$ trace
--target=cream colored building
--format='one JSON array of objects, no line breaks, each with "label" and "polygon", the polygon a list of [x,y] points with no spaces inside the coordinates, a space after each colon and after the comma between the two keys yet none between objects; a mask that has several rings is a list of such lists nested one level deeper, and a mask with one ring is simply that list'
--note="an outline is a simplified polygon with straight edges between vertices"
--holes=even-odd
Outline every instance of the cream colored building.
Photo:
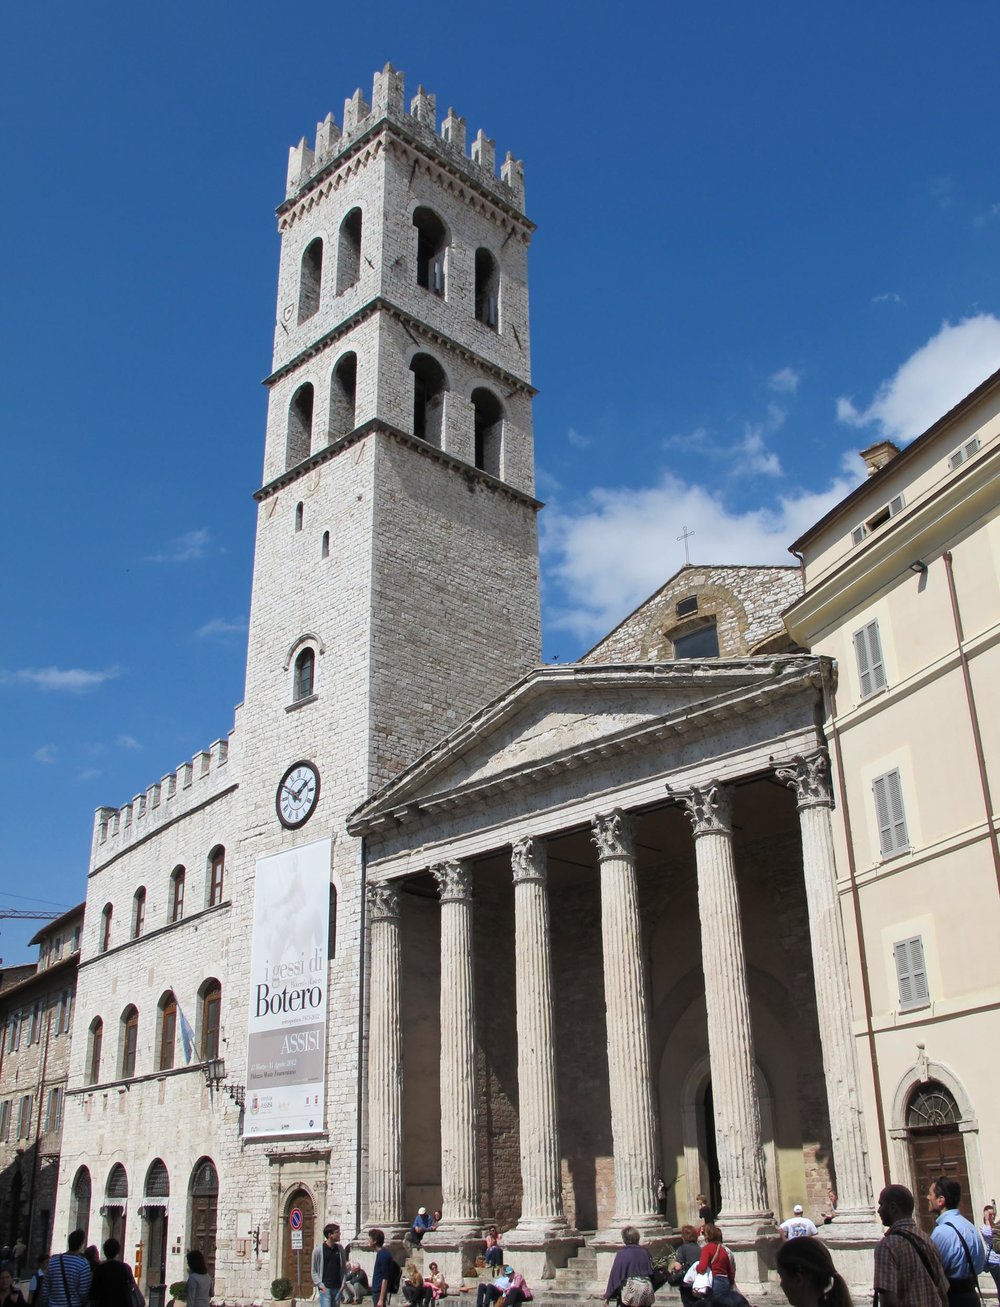
[{"label": "cream colored building", "polygon": [[967,1194],[963,1207],[976,1216],[1000,1182],[1000,1113],[996,1079],[1000,994],[997,963],[1000,881],[996,796],[1000,785],[1000,719],[996,703],[1000,671],[1000,611],[998,491],[1000,467],[1000,376],[999,371],[902,451],[886,441],[863,452],[870,477],[792,546],[803,561],[805,592],[786,612],[786,625],[797,644],[835,660],[839,675],[826,700],[826,722],[837,805],[834,815],[839,891],[851,954],[857,1046],[876,1189],[885,1176],[925,1193],[929,1179],[945,1171],[957,1176]]}]

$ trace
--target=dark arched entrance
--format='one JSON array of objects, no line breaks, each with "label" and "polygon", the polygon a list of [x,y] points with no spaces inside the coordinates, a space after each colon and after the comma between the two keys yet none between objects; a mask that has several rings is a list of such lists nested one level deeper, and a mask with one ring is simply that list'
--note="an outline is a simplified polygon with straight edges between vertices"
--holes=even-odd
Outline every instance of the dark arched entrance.
[{"label": "dark arched entrance", "polygon": [[212,1160],[202,1157],[193,1170],[189,1189],[190,1201],[188,1232],[189,1248],[200,1250],[204,1255],[209,1273],[214,1283],[218,1203],[218,1176]]},{"label": "dark arched entrance", "polygon": [[943,1175],[955,1179],[961,1186],[963,1207],[969,1212],[969,1180],[964,1140],[959,1127],[961,1112],[955,1099],[948,1089],[939,1082],[931,1080],[915,1088],[907,1105],[906,1119],[912,1176],[920,1224],[927,1234],[933,1229],[934,1218],[926,1209],[924,1198],[933,1182]]},{"label": "dark arched entrance", "polygon": [[[293,1283],[292,1296],[297,1299],[310,1298],[314,1290],[310,1273],[310,1260],[315,1238],[315,1209],[312,1197],[306,1189],[300,1188],[293,1191],[286,1201],[282,1218],[282,1272]],[[298,1209],[302,1215],[302,1249],[293,1249],[290,1216],[293,1209]]]},{"label": "dark arched entrance", "polygon": [[84,1166],[79,1168],[73,1183],[73,1199],[70,1205],[70,1220],[68,1233],[76,1229],[83,1229],[89,1236],[89,1225],[91,1205],[92,1187],[90,1171]]},{"label": "dark arched entrance", "polygon": [[721,1188],[712,1086],[710,1080],[706,1085],[703,1102],[703,1125],[705,1145],[704,1155],[708,1178],[707,1197],[712,1210],[718,1214],[721,1206]]}]

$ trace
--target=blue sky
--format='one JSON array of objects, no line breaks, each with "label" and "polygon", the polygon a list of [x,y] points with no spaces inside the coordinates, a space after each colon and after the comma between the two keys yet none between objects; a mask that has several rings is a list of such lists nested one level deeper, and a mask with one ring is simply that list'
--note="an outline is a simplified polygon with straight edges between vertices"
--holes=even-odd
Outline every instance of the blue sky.
[{"label": "blue sky", "polygon": [[[8,7],[0,72],[4,133],[2,442],[6,460],[0,664],[0,774],[5,792],[0,906],[66,906],[83,899],[93,808],[122,803],[228,730],[242,693],[256,488],[260,477],[277,259],[273,209],[282,200],[288,148],[347,97],[387,60],[455,110],[526,161],[528,212],[539,225],[531,259],[536,448],[543,523],[545,658],[572,659],[683,562],[679,533],[689,527],[693,561],[787,561],[786,545],[858,480],[857,449],[883,435],[908,440],[1000,364],[1000,178],[996,166],[996,75],[1000,9],[980,3],[700,4],[366,5],[281,3],[73,4],[58,2]],[[34,926],[0,922],[0,957],[22,961]]]}]

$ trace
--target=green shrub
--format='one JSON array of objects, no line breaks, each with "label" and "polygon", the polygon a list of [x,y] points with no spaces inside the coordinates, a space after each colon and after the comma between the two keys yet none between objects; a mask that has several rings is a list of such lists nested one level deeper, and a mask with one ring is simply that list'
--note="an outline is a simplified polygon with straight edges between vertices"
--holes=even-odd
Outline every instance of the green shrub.
[{"label": "green shrub", "polygon": [[292,1281],[286,1277],[278,1277],[272,1281],[271,1288],[271,1293],[273,1298],[278,1301],[284,1301],[291,1298],[293,1288]]},{"label": "green shrub", "polygon": [[169,1296],[179,1302],[185,1302],[187,1297],[187,1281],[179,1281],[169,1285]]}]

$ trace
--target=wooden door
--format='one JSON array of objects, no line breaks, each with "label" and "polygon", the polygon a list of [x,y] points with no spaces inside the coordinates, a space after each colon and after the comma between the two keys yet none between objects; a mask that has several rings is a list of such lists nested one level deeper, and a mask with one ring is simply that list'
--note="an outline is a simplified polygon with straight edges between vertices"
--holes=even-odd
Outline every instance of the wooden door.
[{"label": "wooden door", "polygon": [[943,1175],[960,1183],[962,1195],[961,1206],[968,1216],[971,1211],[968,1170],[963,1137],[956,1123],[910,1129],[909,1143],[917,1218],[921,1227],[929,1234],[936,1218],[927,1210],[926,1196],[932,1183]]},{"label": "wooden door", "polygon": [[213,1163],[208,1159],[203,1159],[196,1167],[192,1177],[190,1192],[191,1198],[189,1232],[190,1247],[202,1251],[209,1272],[214,1284],[217,1234],[218,1194],[218,1176]]},{"label": "wooden door", "polygon": [[[314,1291],[310,1271],[310,1260],[316,1236],[315,1227],[315,1212],[313,1202],[308,1192],[304,1190],[296,1190],[286,1203],[283,1221],[283,1249],[282,1272],[293,1283],[292,1296],[298,1299],[310,1298]],[[292,1210],[297,1208],[302,1214],[302,1250],[293,1250],[289,1217]]]}]

